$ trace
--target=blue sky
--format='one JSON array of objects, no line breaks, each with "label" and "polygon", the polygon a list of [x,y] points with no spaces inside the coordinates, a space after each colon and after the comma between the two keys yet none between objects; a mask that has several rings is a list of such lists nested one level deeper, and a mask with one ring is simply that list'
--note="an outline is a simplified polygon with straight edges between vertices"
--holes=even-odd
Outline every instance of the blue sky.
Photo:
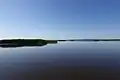
[{"label": "blue sky", "polygon": [[119,0],[0,0],[0,39],[9,38],[36,38],[55,39],[60,39],[79,38],[119,38],[120,36],[120,4],[119,6],[120,2]]}]

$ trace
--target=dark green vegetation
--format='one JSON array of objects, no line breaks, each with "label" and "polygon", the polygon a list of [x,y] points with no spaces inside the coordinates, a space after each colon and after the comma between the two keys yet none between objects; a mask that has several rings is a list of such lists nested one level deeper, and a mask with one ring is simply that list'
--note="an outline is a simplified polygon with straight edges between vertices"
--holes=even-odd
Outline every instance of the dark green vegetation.
[{"label": "dark green vegetation", "polygon": [[8,39],[4,40],[0,40],[0,46],[2,47],[6,47],[4,48],[9,47],[18,47],[31,46],[43,46],[49,44],[53,44],[57,43],[57,41],[51,40],[35,39]]}]

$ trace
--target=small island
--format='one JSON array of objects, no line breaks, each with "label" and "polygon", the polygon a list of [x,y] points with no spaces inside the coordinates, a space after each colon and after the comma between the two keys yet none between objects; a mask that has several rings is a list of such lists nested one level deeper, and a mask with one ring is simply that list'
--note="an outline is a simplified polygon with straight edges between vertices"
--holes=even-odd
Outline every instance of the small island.
[{"label": "small island", "polygon": [[6,39],[4,40],[0,40],[0,46],[3,47],[18,47],[31,46],[43,46],[49,44],[55,44],[58,42],[55,40],[50,40],[36,39]]}]

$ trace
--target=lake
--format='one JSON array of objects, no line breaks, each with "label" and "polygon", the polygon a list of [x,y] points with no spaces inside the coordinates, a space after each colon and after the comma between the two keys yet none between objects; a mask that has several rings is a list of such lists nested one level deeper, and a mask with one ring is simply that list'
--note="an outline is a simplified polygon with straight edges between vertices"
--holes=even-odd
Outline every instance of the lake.
[{"label": "lake", "polygon": [[92,79],[99,80],[120,80],[119,73],[120,75],[120,42],[64,42],[62,43],[63,42],[56,44],[51,44],[39,47],[30,47],[10,48],[0,48],[0,80],[94,80]]}]

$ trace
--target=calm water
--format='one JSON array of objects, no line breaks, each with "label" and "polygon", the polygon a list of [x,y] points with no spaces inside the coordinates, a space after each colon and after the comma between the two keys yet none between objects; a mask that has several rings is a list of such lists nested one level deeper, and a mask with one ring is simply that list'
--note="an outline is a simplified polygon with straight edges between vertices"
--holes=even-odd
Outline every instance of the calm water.
[{"label": "calm water", "polygon": [[50,45],[48,45],[40,47],[34,47],[14,48],[0,48],[0,80],[81,80],[88,80],[92,79],[101,80],[105,79],[114,80],[120,80],[119,73],[120,75],[120,42],[79,42],[75,43],[71,42],[73,43],[62,43]]}]

